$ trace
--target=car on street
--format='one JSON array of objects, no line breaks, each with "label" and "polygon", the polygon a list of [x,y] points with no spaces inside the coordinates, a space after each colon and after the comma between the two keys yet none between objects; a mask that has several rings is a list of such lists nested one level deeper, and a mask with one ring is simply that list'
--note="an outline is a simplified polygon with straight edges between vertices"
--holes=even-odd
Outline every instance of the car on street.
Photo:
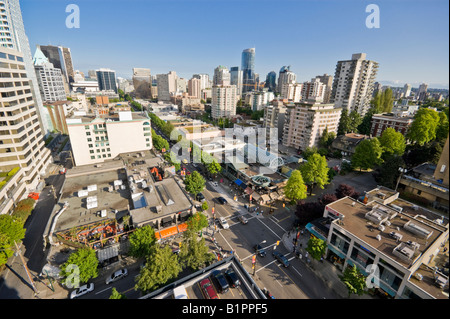
[{"label": "car on street", "polygon": [[93,291],[94,289],[94,284],[92,283],[88,283],[71,292],[70,296],[70,300],[71,299],[77,298],[86,294]]},{"label": "car on street", "polygon": [[182,161],[184,164],[188,164],[188,163],[187,159],[183,159]]},{"label": "car on street", "polygon": [[240,285],[240,281],[237,275],[233,269],[233,268],[229,267],[225,272],[225,276],[228,281],[229,282],[231,287],[235,288],[239,286]]},{"label": "car on street", "polygon": [[282,254],[277,251],[274,250],[272,253],[272,254],[278,261],[282,263],[284,267],[289,267],[289,262],[287,258]]},{"label": "car on street", "polygon": [[218,197],[217,200],[219,203],[223,205],[223,204],[227,204],[228,203],[226,199],[223,197]]},{"label": "car on street", "polygon": [[221,271],[217,270],[216,270],[212,272],[212,277],[213,277],[216,284],[219,292],[221,293],[225,293],[229,290],[229,286],[227,281],[225,277]]},{"label": "car on street", "polygon": [[215,181],[211,181],[210,184],[214,187],[218,187],[218,183]]},{"label": "car on street", "polygon": [[219,222],[224,229],[228,229],[229,228],[229,224],[228,223],[224,217],[220,217],[219,220]]},{"label": "car on street", "polygon": [[257,254],[261,257],[265,257],[266,256],[266,252],[264,248],[263,248],[258,244],[254,246],[254,249]]},{"label": "car on street", "polygon": [[125,268],[116,271],[109,276],[106,280],[106,284],[109,284],[116,281],[121,279],[127,276],[128,274],[127,268],[126,270]]},{"label": "car on street", "polygon": [[206,200],[204,195],[202,193],[198,193],[196,196],[197,201],[202,202]]},{"label": "car on street", "polygon": [[247,218],[242,215],[239,215],[238,217],[239,221],[243,224],[247,224],[248,222]]},{"label": "car on street", "polygon": [[201,290],[203,294],[206,299],[218,299],[218,295],[217,295],[215,290],[211,282],[208,278],[206,278],[199,282],[199,285]]}]

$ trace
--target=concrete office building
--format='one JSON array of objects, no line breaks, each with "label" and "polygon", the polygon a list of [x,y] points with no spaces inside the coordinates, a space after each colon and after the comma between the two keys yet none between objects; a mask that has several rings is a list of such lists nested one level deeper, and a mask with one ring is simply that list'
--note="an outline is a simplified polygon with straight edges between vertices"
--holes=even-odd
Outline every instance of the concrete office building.
[{"label": "concrete office building", "polygon": [[1,13],[0,18],[0,26],[1,30],[0,35],[0,46],[6,48],[11,48],[23,53],[23,58],[28,79],[31,81],[31,90],[35,104],[40,125],[43,130],[44,135],[48,133],[50,124],[44,108],[39,90],[39,86],[33,64],[32,57],[27,35],[26,35],[20,7],[19,0],[0,0],[0,9]]},{"label": "concrete office building", "polygon": [[12,49],[0,47],[0,172],[7,174],[0,177],[0,214],[9,213],[16,203],[37,187],[48,165],[52,161],[50,152],[45,146],[42,130],[40,126],[35,104],[24,60],[24,54]]},{"label": "concrete office building", "polygon": [[370,101],[372,98],[374,87],[374,82],[378,68],[378,63],[367,59],[365,53],[359,53],[357,54],[353,54],[351,60],[338,61],[335,72],[331,96],[331,102],[335,104],[336,107],[346,108],[349,113],[355,109],[361,116],[364,116],[370,107]]},{"label": "concrete office building", "polygon": [[170,102],[171,100],[171,96],[176,94],[177,90],[177,80],[178,76],[177,76],[175,71],[170,71],[169,73],[165,74],[158,74],[157,76],[157,80],[158,100],[161,101]]},{"label": "concrete office building", "polygon": [[75,115],[66,119],[74,160],[76,166],[99,163],[114,158],[120,154],[124,153],[148,150],[152,148],[151,129],[150,120],[145,113],[137,112],[125,111],[111,115],[97,116],[93,114],[79,115]]},{"label": "concrete office building", "polygon": [[118,92],[116,80],[116,72],[113,70],[105,68],[100,68],[102,69],[96,70],[99,90],[102,91],[113,91],[117,94]]},{"label": "concrete office building", "polygon": [[137,98],[144,99],[152,99],[151,90],[152,83],[150,69],[140,68],[133,68],[133,73],[132,80],[135,94]]},{"label": "concrete office building", "polygon": [[70,49],[71,48],[66,48],[61,46],[43,45],[38,45],[38,49],[40,49],[47,58],[48,58],[49,62],[53,64],[55,68],[61,69],[66,79],[67,83],[71,84],[74,80],[74,71]]},{"label": "concrete office building", "polygon": [[276,136],[271,135],[270,129],[276,130],[276,134],[277,142],[278,144],[278,140],[282,139],[283,134],[283,130],[285,119],[286,107],[281,100],[273,100],[271,105],[266,106],[264,109],[264,120],[263,118],[264,123],[263,125],[266,129],[266,142],[268,142]]},{"label": "concrete office building", "polygon": [[62,73],[60,69],[54,67],[45,56],[39,48],[37,48],[33,61],[39,85],[41,96],[43,101],[48,102],[61,101],[66,100],[66,92],[64,86],[64,82]]},{"label": "concrete office building", "polygon": [[411,84],[406,83],[404,86],[403,93],[404,93],[403,97],[405,97],[405,98],[410,96],[411,94],[411,88],[412,88]]},{"label": "concrete office building", "polygon": [[237,91],[236,85],[218,85],[212,87],[211,114],[214,119],[225,117],[230,117],[236,115]]},{"label": "concrete office building", "polygon": [[309,147],[318,146],[319,140],[326,127],[329,133],[334,132],[336,135],[338,127],[342,108],[335,108],[333,104],[323,104],[312,102],[300,102],[302,103],[290,104],[287,105],[283,134],[283,145],[296,148],[297,149],[304,150]]}]

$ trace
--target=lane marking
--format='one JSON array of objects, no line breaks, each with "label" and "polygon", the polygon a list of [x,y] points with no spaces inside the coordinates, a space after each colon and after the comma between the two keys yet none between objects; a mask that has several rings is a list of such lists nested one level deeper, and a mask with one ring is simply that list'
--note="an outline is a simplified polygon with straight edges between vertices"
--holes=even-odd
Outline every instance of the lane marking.
[{"label": "lane marking", "polygon": [[263,222],[262,223],[261,219],[258,218],[257,220],[259,221],[266,227],[279,239],[281,239],[281,237],[277,235],[274,231]]},{"label": "lane marking", "polygon": [[99,291],[95,293],[96,295],[104,292],[113,288],[111,287],[113,286],[109,287],[100,291]]}]

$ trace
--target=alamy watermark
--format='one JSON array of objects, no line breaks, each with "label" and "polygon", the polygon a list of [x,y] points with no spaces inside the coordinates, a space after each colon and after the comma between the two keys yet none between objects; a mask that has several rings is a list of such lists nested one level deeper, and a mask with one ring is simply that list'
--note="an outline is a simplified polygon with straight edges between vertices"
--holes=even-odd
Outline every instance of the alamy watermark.
[{"label": "alamy watermark", "polygon": [[370,13],[366,18],[365,23],[366,27],[370,29],[375,28],[380,28],[380,10],[378,5],[374,4],[370,4],[366,6],[366,13]]},{"label": "alamy watermark", "polygon": [[70,13],[66,18],[65,23],[67,28],[71,29],[74,28],[80,28],[80,9],[78,5],[74,4],[70,4],[66,6],[66,10],[65,11],[66,13]]}]

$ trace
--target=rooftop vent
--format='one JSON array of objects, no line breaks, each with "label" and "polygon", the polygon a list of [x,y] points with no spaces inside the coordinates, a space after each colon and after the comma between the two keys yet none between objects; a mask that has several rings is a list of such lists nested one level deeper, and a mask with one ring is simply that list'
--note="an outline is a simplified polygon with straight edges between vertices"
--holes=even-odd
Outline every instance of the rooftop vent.
[{"label": "rooftop vent", "polygon": [[411,221],[408,221],[403,227],[407,230],[418,236],[422,238],[427,239],[430,237],[433,232],[428,230],[423,227],[419,226]]}]

